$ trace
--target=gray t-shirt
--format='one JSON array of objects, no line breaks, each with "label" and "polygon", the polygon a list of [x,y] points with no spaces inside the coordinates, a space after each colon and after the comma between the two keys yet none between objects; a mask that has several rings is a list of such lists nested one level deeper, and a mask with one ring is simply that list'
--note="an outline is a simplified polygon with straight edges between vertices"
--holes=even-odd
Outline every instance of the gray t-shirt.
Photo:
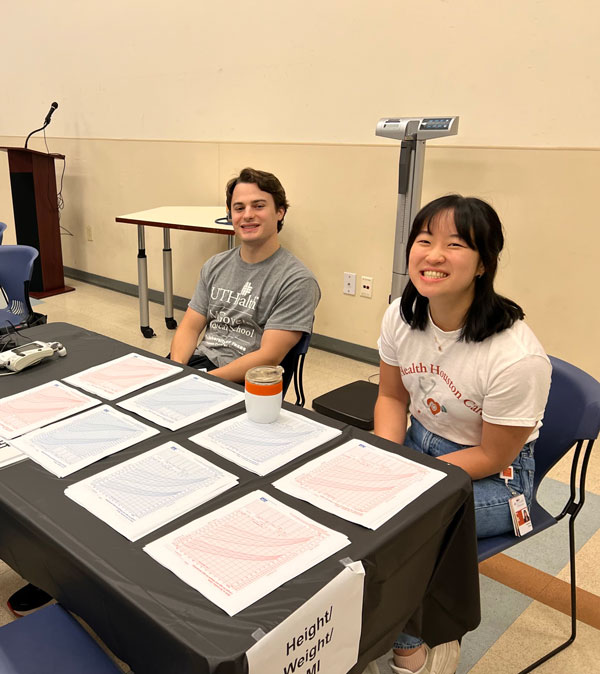
[{"label": "gray t-shirt", "polygon": [[188,307],[207,317],[206,333],[194,353],[204,355],[219,367],[258,349],[265,329],[311,332],[314,313],[320,298],[320,290],[315,277],[300,261],[285,249],[280,248],[267,259],[255,264],[246,263],[241,259],[239,247],[216,255],[207,261],[201,271],[200,278]]}]

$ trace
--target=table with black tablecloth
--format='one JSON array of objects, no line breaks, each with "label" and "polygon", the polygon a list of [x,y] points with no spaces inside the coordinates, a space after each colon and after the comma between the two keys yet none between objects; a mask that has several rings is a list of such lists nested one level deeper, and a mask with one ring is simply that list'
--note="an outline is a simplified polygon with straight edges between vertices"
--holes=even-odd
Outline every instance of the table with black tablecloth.
[{"label": "table with black tablecloth", "polygon": [[[359,661],[350,674],[359,674],[369,662],[387,652],[400,630],[422,636],[431,646],[460,637],[479,623],[479,587],[471,480],[462,470],[359,430],[285,403],[287,408],[342,430],[342,435],[262,478],[187,440],[192,435],[243,411],[243,403],[175,432],[160,428],[160,434],[60,479],[29,459],[0,470],[0,557],[26,579],[50,593],[67,608],[82,617],[120,658],[126,661],[137,674],[246,674],[247,668],[245,653],[255,642],[252,635],[259,628],[268,633],[342,571],[341,557],[361,560],[366,571]],[[288,582],[232,618],[141,550],[145,544],[258,488],[318,522],[348,536],[352,544]],[[65,487],[133,457],[170,439],[239,476],[239,485],[134,543],[129,541],[64,495]],[[271,483],[314,457],[354,437],[445,472],[447,476],[374,532],[339,518],[275,489]],[[133,352],[154,355],[90,331],[61,322],[26,330],[28,338],[64,343],[68,357],[47,360],[14,376],[0,378],[1,398]],[[186,376],[192,370],[185,368],[178,376]]]}]

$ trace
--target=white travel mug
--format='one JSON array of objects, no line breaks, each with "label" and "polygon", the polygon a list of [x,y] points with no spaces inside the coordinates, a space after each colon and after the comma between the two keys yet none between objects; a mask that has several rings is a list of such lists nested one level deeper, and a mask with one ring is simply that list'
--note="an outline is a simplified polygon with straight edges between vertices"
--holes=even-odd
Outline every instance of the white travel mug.
[{"label": "white travel mug", "polygon": [[282,376],[284,369],[280,366],[258,366],[247,371],[245,379],[245,404],[248,417],[251,421],[259,423],[273,423],[279,416],[282,403],[282,391],[283,387]]}]

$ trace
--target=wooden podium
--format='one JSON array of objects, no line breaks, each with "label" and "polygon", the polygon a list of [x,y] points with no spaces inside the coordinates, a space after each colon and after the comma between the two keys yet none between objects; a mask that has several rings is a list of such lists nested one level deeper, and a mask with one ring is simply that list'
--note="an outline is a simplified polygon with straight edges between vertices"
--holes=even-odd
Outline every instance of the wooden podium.
[{"label": "wooden podium", "polygon": [[40,256],[35,260],[29,295],[35,298],[41,298],[74,290],[74,288],[65,285],[64,281],[55,171],[54,163],[55,159],[64,159],[64,155],[46,153],[18,147],[0,147],[8,156],[16,236],[18,244],[31,246],[38,250]]}]

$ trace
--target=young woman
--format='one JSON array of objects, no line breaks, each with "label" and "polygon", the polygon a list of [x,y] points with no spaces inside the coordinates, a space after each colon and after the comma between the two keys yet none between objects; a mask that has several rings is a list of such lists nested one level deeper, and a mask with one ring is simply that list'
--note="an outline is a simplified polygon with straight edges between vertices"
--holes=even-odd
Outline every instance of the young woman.
[{"label": "young woman", "polygon": [[[436,199],[421,209],[414,221],[407,244],[409,282],[401,297],[392,303],[384,316],[379,344],[381,362],[379,394],[375,409],[375,434],[462,467],[473,479],[477,535],[481,538],[513,530],[509,498],[522,493],[530,504],[534,467],[533,448],[542,419],[550,385],[551,365],[542,347],[523,319],[525,314],[516,303],[495,293],[493,283],[504,240],[500,220],[492,207],[481,199],[452,195]],[[460,653],[458,642],[445,643],[431,650],[419,639],[403,633],[395,643],[392,670],[396,673],[454,674]],[[512,465],[512,479],[504,480],[499,474]],[[412,417],[407,431],[407,416]]]}]

